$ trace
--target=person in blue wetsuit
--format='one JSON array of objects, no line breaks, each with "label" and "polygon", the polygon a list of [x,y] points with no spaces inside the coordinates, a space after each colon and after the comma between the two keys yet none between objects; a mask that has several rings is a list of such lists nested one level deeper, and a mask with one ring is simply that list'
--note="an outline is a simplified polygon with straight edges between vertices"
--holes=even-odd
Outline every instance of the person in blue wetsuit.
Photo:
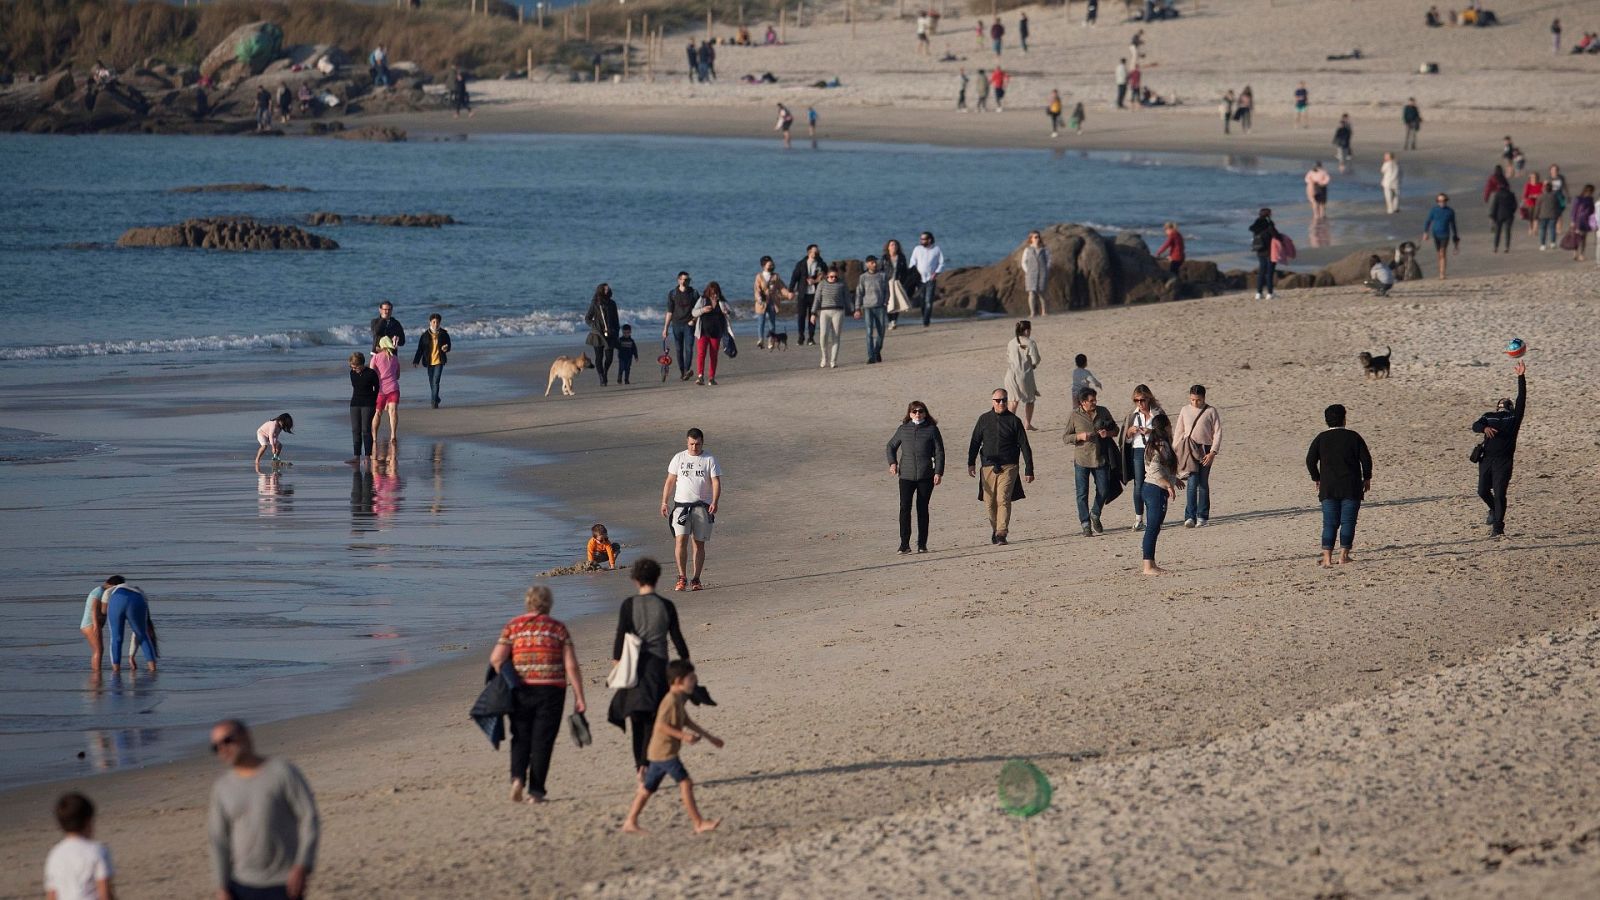
[{"label": "person in blue wetsuit", "polygon": [[1458,252],[1460,239],[1457,228],[1455,212],[1448,204],[1448,195],[1441,193],[1436,196],[1436,205],[1429,213],[1424,225],[1424,240],[1431,239],[1436,249],[1437,257],[1438,278],[1442,280],[1446,278],[1447,268],[1447,253],[1451,246]]}]

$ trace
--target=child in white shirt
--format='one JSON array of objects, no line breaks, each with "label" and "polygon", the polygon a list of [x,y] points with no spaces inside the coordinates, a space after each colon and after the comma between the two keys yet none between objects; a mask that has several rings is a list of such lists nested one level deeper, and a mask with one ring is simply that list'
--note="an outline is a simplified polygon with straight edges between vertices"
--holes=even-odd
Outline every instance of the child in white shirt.
[{"label": "child in white shirt", "polygon": [[48,900],[97,900],[114,896],[112,885],[113,869],[108,848],[103,843],[92,840],[94,811],[92,802],[76,792],[63,795],[56,803],[55,816],[66,836],[49,852],[45,866],[45,893]]},{"label": "child in white shirt", "polygon": [[1103,385],[1087,368],[1087,358],[1085,354],[1077,354],[1074,361],[1076,366],[1072,374],[1072,399],[1074,403],[1078,402],[1081,390],[1086,387],[1093,388],[1097,393],[1103,391]]},{"label": "child in white shirt", "polygon": [[1369,277],[1365,284],[1376,296],[1385,296],[1393,286],[1395,282],[1393,271],[1379,256],[1373,255],[1368,258],[1371,265]]}]

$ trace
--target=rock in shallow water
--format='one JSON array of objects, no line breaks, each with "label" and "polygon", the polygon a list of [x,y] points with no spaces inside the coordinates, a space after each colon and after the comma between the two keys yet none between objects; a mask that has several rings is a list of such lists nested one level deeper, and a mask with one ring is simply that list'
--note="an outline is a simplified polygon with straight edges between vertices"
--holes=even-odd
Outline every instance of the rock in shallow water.
[{"label": "rock in shallow water", "polygon": [[119,247],[198,248],[239,251],[248,250],[330,250],[339,248],[335,241],[290,225],[260,223],[248,218],[224,218],[220,219],[193,219],[174,225],[131,228],[116,241]]}]

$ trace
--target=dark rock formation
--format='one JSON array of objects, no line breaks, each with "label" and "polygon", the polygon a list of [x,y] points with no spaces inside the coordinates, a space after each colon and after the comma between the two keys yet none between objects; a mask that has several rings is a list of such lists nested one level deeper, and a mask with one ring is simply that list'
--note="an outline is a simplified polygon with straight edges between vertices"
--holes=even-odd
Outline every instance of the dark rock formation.
[{"label": "dark rock formation", "polygon": [[379,142],[403,142],[407,140],[406,131],[388,126],[365,126],[357,129],[344,129],[329,131],[332,137],[347,140],[359,140]]},{"label": "dark rock formation", "polygon": [[249,218],[218,218],[214,219],[191,219],[176,225],[131,228],[116,241],[119,247],[195,248],[242,251],[247,250],[330,250],[339,248],[335,241],[303,230],[295,226],[261,223]]},{"label": "dark rock formation", "polygon": [[217,184],[183,186],[170,189],[169,193],[244,193],[267,192],[308,192],[307,188],[281,185],[270,185],[262,183],[219,183]]},{"label": "dark rock formation", "polygon": [[431,213],[383,215],[343,215],[332,212],[320,211],[311,213],[307,218],[308,224],[315,226],[336,226],[348,223],[400,227],[431,227],[436,228],[446,225],[456,224],[456,220],[446,214]]},{"label": "dark rock formation", "polygon": [[44,103],[52,103],[64,100],[72,96],[77,86],[69,69],[64,69],[47,77],[39,86],[39,96]]}]

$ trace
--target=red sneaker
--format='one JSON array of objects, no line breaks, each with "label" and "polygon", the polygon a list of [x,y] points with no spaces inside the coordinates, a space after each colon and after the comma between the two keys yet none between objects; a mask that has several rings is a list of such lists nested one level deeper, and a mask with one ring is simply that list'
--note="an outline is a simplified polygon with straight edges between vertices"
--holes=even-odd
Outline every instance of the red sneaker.
[{"label": "red sneaker", "polygon": [[674,590],[679,592],[686,590],[687,586],[687,581],[683,576],[679,576],[676,580]]}]

